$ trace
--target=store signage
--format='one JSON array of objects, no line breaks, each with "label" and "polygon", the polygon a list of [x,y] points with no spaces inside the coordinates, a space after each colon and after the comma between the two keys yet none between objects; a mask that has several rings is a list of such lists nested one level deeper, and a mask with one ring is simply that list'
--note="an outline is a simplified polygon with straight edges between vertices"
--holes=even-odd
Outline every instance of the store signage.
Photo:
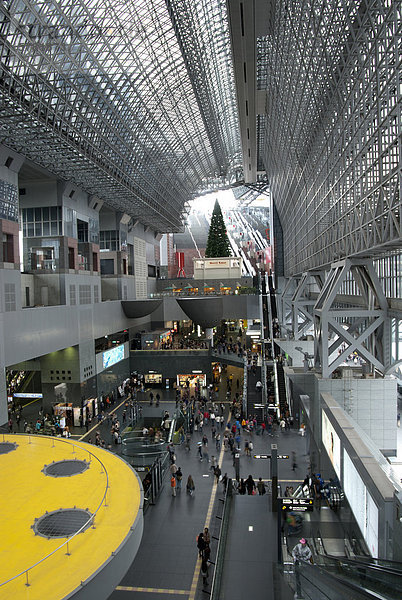
[{"label": "store signage", "polygon": [[43,398],[43,394],[41,393],[15,393],[12,395],[16,398]]},{"label": "store signage", "polygon": [[230,261],[228,260],[208,260],[210,261],[205,261],[205,268],[212,268],[217,266],[222,267],[222,266],[229,267],[230,265]]},{"label": "store signage", "polygon": [[291,498],[278,498],[278,502],[281,502],[281,508],[283,511],[288,510],[299,512],[313,511],[314,506],[312,498],[295,498],[289,497]]}]

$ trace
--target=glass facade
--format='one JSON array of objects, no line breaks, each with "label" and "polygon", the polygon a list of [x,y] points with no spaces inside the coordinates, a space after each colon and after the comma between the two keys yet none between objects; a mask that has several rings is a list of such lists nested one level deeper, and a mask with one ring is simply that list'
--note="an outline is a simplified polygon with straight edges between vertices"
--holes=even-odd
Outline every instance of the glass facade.
[{"label": "glass facade", "polygon": [[55,207],[47,207],[25,208],[21,209],[22,228],[24,237],[41,237],[63,235],[62,218],[62,208],[57,206]]}]

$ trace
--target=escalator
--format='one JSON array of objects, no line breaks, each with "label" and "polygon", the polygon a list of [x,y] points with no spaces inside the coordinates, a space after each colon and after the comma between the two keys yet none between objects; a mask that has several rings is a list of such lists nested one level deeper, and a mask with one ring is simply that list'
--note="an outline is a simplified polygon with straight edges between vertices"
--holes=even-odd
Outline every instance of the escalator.
[{"label": "escalator", "polygon": [[370,593],[376,594],[375,597],[393,600],[402,597],[402,565],[399,563],[391,563],[388,561],[377,561],[368,557],[356,558],[337,557],[319,554],[316,558],[318,568],[344,582],[352,584]]},{"label": "escalator", "polygon": [[285,416],[287,409],[287,401],[285,381],[285,377],[284,370],[282,364],[278,361],[276,366],[277,372],[278,389],[279,395],[279,400],[280,414]]},{"label": "escalator", "polygon": [[[341,564],[343,559],[335,558],[338,564],[314,565],[302,562],[295,565],[284,565],[279,567],[279,571],[295,593],[294,597],[310,600],[395,600],[401,597],[401,592],[395,584],[399,585],[398,578],[387,572],[381,580],[379,572],[377,580],[372,577],[363,563],[345,566]],[[392,576],[392,581],[389,585],[386,580],[388,576]]]}]

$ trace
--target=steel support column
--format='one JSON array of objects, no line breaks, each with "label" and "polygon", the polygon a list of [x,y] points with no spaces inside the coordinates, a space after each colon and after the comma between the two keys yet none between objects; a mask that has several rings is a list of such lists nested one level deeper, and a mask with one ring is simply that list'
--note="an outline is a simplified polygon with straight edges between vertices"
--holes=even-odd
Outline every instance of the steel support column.
[{"label": "steel support column", "polygon": [[292,298],[292,326],[293,336],[295,340],[299,340],[305,333],[308,328],[314,324],[314,318],[312,312],[316,299],[310,299],[310,284],[316,284],[319,293],[323,286],[325,279],[325,271],[309,271],[303,274],[300,280]]},{"label": "steel support column", "polygon": [[280,308],[280,317],[279,322],[281,327],[284,328],[287,334],[292,333],[292,300],[294,292],[295,286],[297,289],[298,281],[298,277],[293,276],[288,278],[282,291],[279,296],[279,300],[278,304]]},{"label": "steel support column", "polygon": [[[314,317],[315,339],[314,366],[321,371],[324,378],[330,377],[336,368],[344,362],[351,353],[355,352],[367,363],[369,372],[377,370],[384,374],[390,363],[390,320],[388,314],[388,304],[371,260],[361,259],[347,259],[333,264],[330,272],[324,283],[313,310]],[[347,278],[354,282],[356,292],[353,303],[346,306],[339,301],[342,287]]]}]

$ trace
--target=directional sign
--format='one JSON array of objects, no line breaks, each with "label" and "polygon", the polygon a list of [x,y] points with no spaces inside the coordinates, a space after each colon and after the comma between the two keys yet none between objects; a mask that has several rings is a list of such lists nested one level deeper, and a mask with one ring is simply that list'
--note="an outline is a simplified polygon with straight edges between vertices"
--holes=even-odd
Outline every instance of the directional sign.
[{"label": "directional sign", "polygon": [[[254,455],[254,458],[259,459],[270,459],[271,457],[271,455],[261,454],[257,454],[259,455]],[[278,455],[277,458],[280,459],[289,459],[289,455]]]},{"label": "directional sign", "polygon": [[313,511],[314,506],[312,498],[294,498],[290,497],[288,498],[277,498],[281,503],[281,507],[282,511],[289,510],[299,512]]}]

